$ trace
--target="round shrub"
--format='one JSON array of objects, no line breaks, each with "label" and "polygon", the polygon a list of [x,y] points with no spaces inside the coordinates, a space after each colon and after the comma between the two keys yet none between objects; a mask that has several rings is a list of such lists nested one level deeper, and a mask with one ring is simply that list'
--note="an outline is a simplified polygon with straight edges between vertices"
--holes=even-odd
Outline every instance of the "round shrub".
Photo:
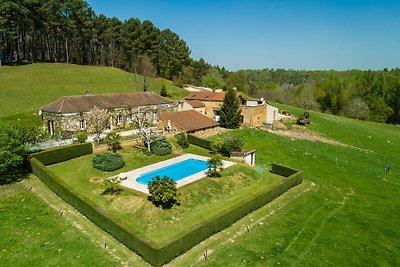
[{"label": "round shrub", "polygon": [[161,156],[167,155],[171,153],[172,151],[172,147],[169,141],[165,138],[158,138],[151,143],[151,152],[156,155]]},{"label": "round shrub", "polygon": [[77,134],[76,137],[79,143],[85,143],[88,137],[88,136],[85,132],[81,132]]},{"label": "round shrub", "polygon": [[109,172],[117,170],[123,167],[124,165],[124,161],[122,155],[118,153],[107,152],[105,153],[95,155],[92,159],[93,167],[102,171],[106,171]]},{"label": "round shrub", "polygon": [[170,177],[166,176],[161,178],[158,176],[152,178],[152,179],[148,185],[149,194],[148,199],[152,202],[157,206],[161,206],[163,208],[171,208],[177,201],[178,195],[176,183]]},{"label": "round shrub", "polygon": [[221,148],[220,149],[220,153],[225,156],[229,156],[231,152],[239,152],[242,150],[243,144],[239,139],[235,137],[227,136],[225,138]]}]

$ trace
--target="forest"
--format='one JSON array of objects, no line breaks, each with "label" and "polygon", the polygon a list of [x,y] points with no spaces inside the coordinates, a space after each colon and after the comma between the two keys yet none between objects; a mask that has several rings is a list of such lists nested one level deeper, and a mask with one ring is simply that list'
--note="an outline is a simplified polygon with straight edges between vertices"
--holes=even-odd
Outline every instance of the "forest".
[{"label": "forest", "polygon": [[373,71],[352,70],[346,71],[317,71],[274,69],[228,71],[224,67],[212,66],[202,59],[195,60],[190,57],[191,52],[186,42],[170,29],[161,30],[148,20],[141,21],[135,17],[121,22],[117,17],[109,18],[101,14],[97,15],[84,0],[1,0],[0,9],[0,64],[17,64],[37,62],[58,62],[87,65],[108,66],[119,68],[149,77],[161,77],[172,80],[178,87],[188,84],[227,89],[233,87],[253,97],[263,97],[269,100],[298,106],[302,108],[314,110],[366,120],[398,124],[400,120],[400,69]]}]

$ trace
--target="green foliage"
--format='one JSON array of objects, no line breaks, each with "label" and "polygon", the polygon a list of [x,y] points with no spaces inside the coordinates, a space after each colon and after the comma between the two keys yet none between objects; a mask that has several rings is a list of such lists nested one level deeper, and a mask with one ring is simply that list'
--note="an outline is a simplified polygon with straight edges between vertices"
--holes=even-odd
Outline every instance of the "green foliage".
[{"label": "green foliage", "polygon": [[220,153],[222,148],[223,144],[222,142],[213,142],[211,145],[211,150],[213,153],[214,154]]},{"label": "green foliage", "polygon": [[156,176],[149,182],[148,186],[149,194],[148,199],[152,202],[157,206],[161,206],[163,208],[171,208],[176,202],[177,204],[178,194],[176,184],[170,177],[166,176],[162,178]]},{"label": "green foliage", "polygon": [[119,193],[122,190],[120,184],[121,180],[117,177],[109,177],[111,178],[106,178],[104,182],[104,189],[102,193],[103,194],[115,195]]},{"label": "green foliage", "polygon": [[219,151],[222,155],[230,157],[229,156],[232,151],[233,152],[239,152],[241,151],[243,146],[243,142],[236,137],[227,135],[224,139],[224,141],[221,146]]},{"label": "green foliage", "polygon": [[187,136],[188,142],[192,144],[209,150],[212,150],[212,148],[211,146],[213,142],[203,139],[200,138],[193,135],[188,134]]},{"label": "green foliage", "polygon": [[91,143],[85,143],[81,144],[77,144],[66,146],[58,147],[50,149],[40,152],[32,154],[31,157],[38,159],[41,163],[45,165],[45,166],[62,162],[71,159],[85,155],[93,153],[93,147]]},{"label": "green foliage", "polygon": [[121,140],[121,135],[117,132],[111,132],[107,134],[105,139],[104,142],[108,145],[109,149],[115,153],[122,148],[120,140]]},{"label": "green foliage", "polygon": [[186,134],[182,133],[178,133],[180,134],[176,134],[175,136],[177,140],[178,145],[182,147],[184,149],[188,148],[190,144],[187,138]]},{"label": "green foliage", "polygon": [[24,162],[29,154],[30,149],[36,145],[42,138],[42,134],[41,130],[37,127],[33,126],[7,123],[0,123],[0,184],[4,184],[6,182],[2,179],[6,179],[5,178],[4,174],[8,172],[14,172],[22,167]]},{"label": "green foliage", "polygon": [[158,138],[153,141],[150,146],[151,152],[156,155],[158,156],[162,156],[170,154],[172,151],[172,146],[168,140],[168,139],[164,138]]},{"label": "green foliage", "polygon": [[220,114],[220,120],[221,126],[230,129],[239,128],[240,126],[241,114],[240,116],[241,112],[239,108],[239,100],[237,96],[236,95],[236,91],[232,89],[229,89],[226,93],[221,107]]},{"label": "green foliage", "polygon": [[223,169],[223,165],[222,158],[219,156],[221,155],[215,154],[217,155],[213,155],[207,162],[208,162],[208,175],[212,177],[218,177],[220,176],[219,171]]},{"label": "green foliage", "polygon": [[168,92],[165,84],[163,82],[160,92],[160,96],[166,97],[168,96]]},{"label": "green foliage", "polygon": [[76,137],[79,143],[85,143],[88,137],[88,136],[85,132],[81,132],[77,134]]},{"label": "green foliage", "polygon": [[204,86],[214,89],[220,89],[224,88],[225,84],[225,83],[219,72],[215,69],[213,68],[208,71],[208,73],[202,78],[202,82]]},{"label": "green foliage", "polygon": [[242,86],[236,86],[240,90],[244,85],[249,88],[248,93],[253,96],[263,97],[270,101],[275,101],[287,104],[293,104],[299,107],[311,110],[318,110],[337,115],[345,114],[351,117],[358,116],[352,112],[349,113],[348,106],[353,99],[359,99],[368,104],[369,114],[361,117],[374,121],[381,122],[400,123],[400,117],[400,73],[399,68],[390,70],[374,71],[348,70],[350,71],[307,71],[285,70],[281,69],[271,70],[266,69],[261,71],[251,70],[241,71],[230,73],[227,82],[229,89],[237,84],[242,84]]},{"label": "green foliage", "polygon": [[109,172],[117,170],[123,167],[124,166],[124,162],[123,158],[121,154],[117,153],[105,152],[107,153],[97,154],[92,158],[93,167],[102,171],[106,171]]}]

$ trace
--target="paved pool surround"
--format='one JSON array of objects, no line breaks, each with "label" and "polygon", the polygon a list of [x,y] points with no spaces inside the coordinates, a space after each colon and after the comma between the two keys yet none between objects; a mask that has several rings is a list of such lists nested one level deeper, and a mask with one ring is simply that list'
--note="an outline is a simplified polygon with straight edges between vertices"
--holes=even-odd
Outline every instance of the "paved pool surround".
[{"label": "paved pool surround", "polygon": [[[144,193],[149,194],[147,187],[147,185],[141,184],[136,181],[141,175],[157,169],[171,165],[188,159],[196,159],[204,161],[207,161],[211,158],[207,157],[193,154],[185,154],[171,159],[156,163],[140,168],[127,172],[119,174],[120,177],[126,177],[127,179],[121,182],[122,186],[136,190]],[[178,188],[207,176],[207,170],[205,170],[186,177],[177,181],[177,186]],[[223,168],[226,168],[236,164],[236,163],[230,161],[222,160],[223,164]]]}]

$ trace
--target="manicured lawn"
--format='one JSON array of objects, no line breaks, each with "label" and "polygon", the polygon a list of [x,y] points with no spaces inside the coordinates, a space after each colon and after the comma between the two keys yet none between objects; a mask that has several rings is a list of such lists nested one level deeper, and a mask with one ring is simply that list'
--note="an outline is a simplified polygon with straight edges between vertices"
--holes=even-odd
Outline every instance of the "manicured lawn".
[{"label": "manicured lawn", "polygon": [[96,246],[89,236],[85,235],[57,212],[20,184],[16,184],[9,186],[4,186],[0,187],[0,266],[113,266],[121,263],[116,260],[104,251],[100,246]]},{"label": "manicured lawn", "polygon": [[[222,171],[222,178],[205,178],[180,188],[179,206],[164,210],[156,207],[148,200],[145,194],[127,189],[117,196],[102,196],[102,184],[89,181],[94,177],[106,177],[147,165],[154,162],[164,160],[174,155],[162,157],[142,155],[137,149],[127,149],[122,151],[126,164],[123,169],[110,173],[101,172],[92,167],[91,159],[94,155],[89,155],[53,165],[48,167],[71,186],[96,203],[114,217],[123,222],[125,226],[138,230],[147,237],[157,243],[164,244],[189,231],[195,225],[201,221],[216,215],[241,202],[256,192],[267,188],[271,188],[283,178],[270,173],[266,170],[260,173],[253,169],[239,164]],[[186,151],[205,152],[194,147]]]},{"label": "manicured lawn", "polygon": [[[114,68],[107,67],[81,66],[71,64],[40,63],[19,66],[2,66],[0,69],[0,120],[26,119],[28,121],[33,119],[40,122],[40,117],[38,113],[39,108],[55,100],[64,95],[82,95],[87,89],[93,94],[127,92],[139,92],[143,91],[143,77]],[[162,83],[166,84],[168,92],[172,98],[182,98],[186,95],[186,91],[175,86],[169,81],[157,78],[149,78],[149,90],[158,94],[161,88]]]}]

